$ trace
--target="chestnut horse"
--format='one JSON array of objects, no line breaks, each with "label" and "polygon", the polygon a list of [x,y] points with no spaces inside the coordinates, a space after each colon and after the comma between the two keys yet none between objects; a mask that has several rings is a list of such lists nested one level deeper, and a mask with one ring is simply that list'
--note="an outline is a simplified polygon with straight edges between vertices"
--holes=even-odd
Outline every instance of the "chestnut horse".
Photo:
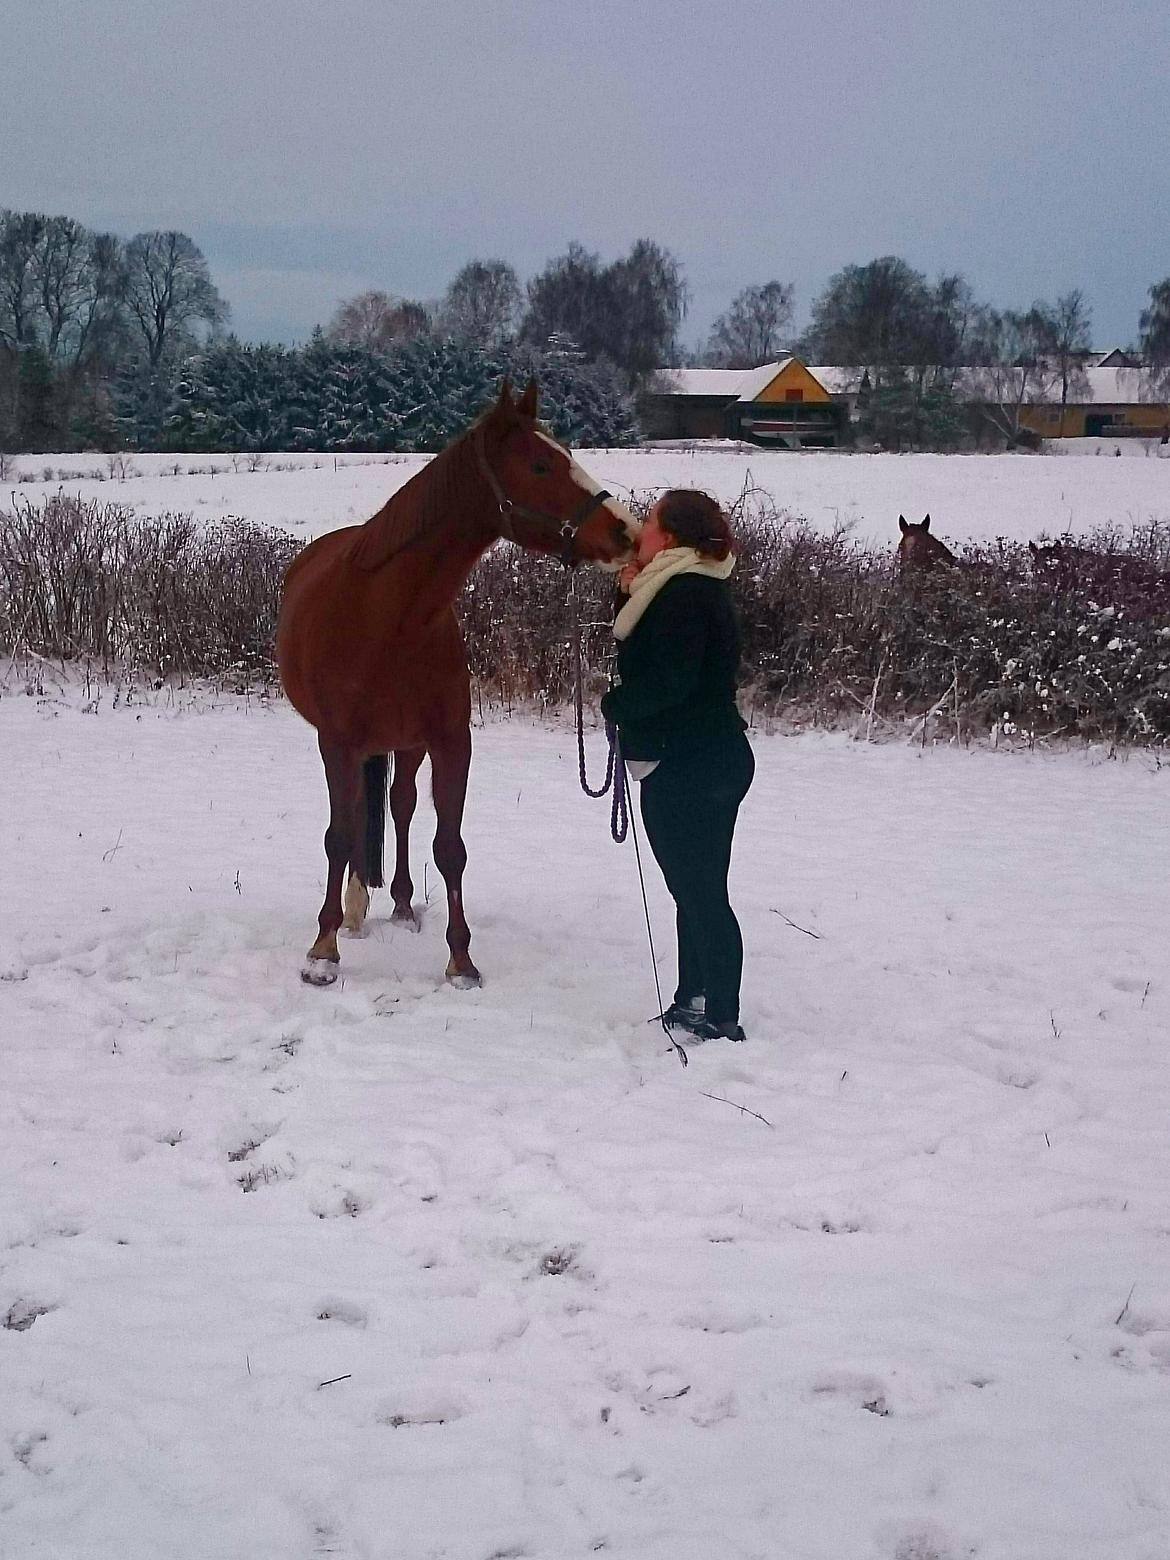
[{"label": "chestnut horse", "polygon": [[956,557],[942,541],[930,534],[930,517],[928,513],[920,524],[907,522],[903,515],[899,515],[899,525],[901,536],[896,552],[899,567],[903,570],[929,570],[940,564],[953,565],[957,563]]},{"label": "chestnut horse", "polygon": [[[301,974],[310,984],[329,985],[338,977],[338,929],[359,935],[369,906],[369,888],[381,885],[388,754],[395,754],[389,798],[396,839],[393,920],[417,927],[409,869],[408,832],[416,801],[416,775],[424,756],[430,755],[437,824],[433,854],[448,891],[448,980],[461,987],[479,984],[462,902],[462,876],[467,858],[461,828],[471,751],[471,683],[454,601],[477,559],[500,536],[571,565],[585,560],[618,566],[630,557],[637,523],[626,508],[592,482],[567,451],[536,424],[537,390],[534,381],[516,403],[506,381],[495,406],[421,470],[366,523],[320,536],[299,555],[286,574],[276,633],[276,653],[282,683],[292,705],[317,731],[329,794],[330,818],[324,841],[329,875],[316,938]],[[349,878],[343,909],[342,882],[348,864]]]}]

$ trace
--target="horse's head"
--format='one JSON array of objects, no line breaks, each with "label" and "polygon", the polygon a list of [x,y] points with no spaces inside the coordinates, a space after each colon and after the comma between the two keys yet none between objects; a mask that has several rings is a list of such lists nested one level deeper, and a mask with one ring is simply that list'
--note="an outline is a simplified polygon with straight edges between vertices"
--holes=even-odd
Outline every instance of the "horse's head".
[{"label": "horse's head", "polygon": [[928,513],[920,524],[909,522],[899,514],[899,525],[901,536],[897,549],[898,564],[904,570],[928,570],[939,564],[954,564],[958,560],[946,545],[930,533],[930,517]]},{"label": "horse's head", "polygon": [[573,459],[571,452],[537,423],[537,385],[533,379],[517,402],[506,380],[496,405],[483,422],[485,459],[501,515],[501,533],[529,549],[555,556],[567,564],[589,561],[617,569],[632,558],[639,525],[632,513],[617,499],[605,492]]}]

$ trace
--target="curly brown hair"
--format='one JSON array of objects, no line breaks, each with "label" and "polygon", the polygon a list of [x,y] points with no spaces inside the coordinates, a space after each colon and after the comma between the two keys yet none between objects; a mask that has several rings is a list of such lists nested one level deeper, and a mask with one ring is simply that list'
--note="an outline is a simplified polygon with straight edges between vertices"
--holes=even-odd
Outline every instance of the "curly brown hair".
[{"label": "curly brown hair", "polygon": [[665,492],[656,505],[659,526],[682,545],[694,548],[703,556],[722,562],[734,549],[734,538],[728,521],[717,501],[706,493],[698,490],[676,489]]}]

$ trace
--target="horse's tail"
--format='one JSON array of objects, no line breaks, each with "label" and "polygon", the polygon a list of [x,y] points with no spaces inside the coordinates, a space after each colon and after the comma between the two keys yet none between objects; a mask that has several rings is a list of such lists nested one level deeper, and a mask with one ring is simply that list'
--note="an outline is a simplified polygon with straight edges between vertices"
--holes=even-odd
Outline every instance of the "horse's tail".
[{"label": "horse's tail", "polygon": [[363,768],[366,810],[365,847],[366,887],[370,889],[384,885],[383,866],[386,810],[389,773],[389,754],[379,754],[366,759]]}]

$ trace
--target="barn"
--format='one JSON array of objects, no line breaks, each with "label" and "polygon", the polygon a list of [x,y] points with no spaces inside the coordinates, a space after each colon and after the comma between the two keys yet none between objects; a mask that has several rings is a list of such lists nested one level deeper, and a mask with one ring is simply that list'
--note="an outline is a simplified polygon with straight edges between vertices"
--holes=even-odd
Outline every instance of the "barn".
[{"label": "barn", "polygon": [[1059,404],[1060,386],[1049,387],[1043,399],[1021,407],[1020,424],[1044,438],[1070,437],[1147,438],[1160,437],[1170,431],[1170,411],[1164,374],[1129,362],[1117,362],[1121,354],[1113,354],[1097,365],[1084,368],[1073,380],[1065,406]]},{"label": "barn", "polygon": [[843,443],[849,411],[798,358],[788,357],[750,369],[662,369],[640,406],[643,426],[649,437],[661,439],[733,438],[778,448],[831,448]]}]

